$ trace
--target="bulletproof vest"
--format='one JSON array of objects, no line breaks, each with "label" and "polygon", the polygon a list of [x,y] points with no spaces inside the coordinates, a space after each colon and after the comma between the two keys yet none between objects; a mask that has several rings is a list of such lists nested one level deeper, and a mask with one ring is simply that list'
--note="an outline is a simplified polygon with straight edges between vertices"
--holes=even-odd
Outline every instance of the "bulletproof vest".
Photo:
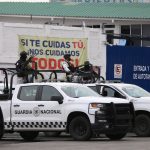
[{"label": "bulletproof vest", "polygon": [[26,76],[25,71],[26,71],[25,64],[26,61],[24,61],[20,59],[16,62],[15,66],[16,64],[16,70],[18,74],[18,77],[22,77]]}]

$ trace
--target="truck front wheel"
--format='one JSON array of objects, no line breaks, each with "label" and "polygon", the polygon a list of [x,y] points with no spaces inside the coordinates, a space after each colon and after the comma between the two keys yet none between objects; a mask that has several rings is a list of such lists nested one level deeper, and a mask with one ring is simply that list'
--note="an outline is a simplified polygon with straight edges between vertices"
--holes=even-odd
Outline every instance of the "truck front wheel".
[{"label": "truck front wheel", "polygon": [[20,136],[26,141],[32,141],[37,137],[39,132],[31,131],[23,131],[25,132],[20,132]]},{"label": "truck front wheel", "polygon": [[0,139],[3,137],[4,131],[3,127],[0,126]]},{"label": "truck front wheel", "polygon": [[150,117],[144,114],[139,114],[141,115],[136,116],[135,121],[135,129],[134,130],[137,136],[144,137],[150,136]]},{"label": "truck front wheel", "polygon": [[79,117],[76,117],[73,119],[72,120],[69,127],[69,131],[71,135],[74,139],[75,140],[83,141],[88,140],[90,139],[92,135],[91,126],[89,121],[86,117],[82,116],[77,116]]},{"label": "truck front wheel", "polygon": [[125,137],[126,135],[126,133],[118,133],[116,134],[106,134],[106,138],[107,137],[111,140],[119,140]]}]

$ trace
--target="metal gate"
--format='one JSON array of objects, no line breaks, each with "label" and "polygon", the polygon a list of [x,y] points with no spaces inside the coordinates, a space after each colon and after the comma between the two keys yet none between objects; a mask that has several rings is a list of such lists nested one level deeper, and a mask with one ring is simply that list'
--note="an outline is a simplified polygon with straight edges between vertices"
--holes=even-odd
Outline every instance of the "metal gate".
[{"label": "metal gate", "polygon": [[130,83],[138,85],[142,87],[150,92],[150,48],[148,47],[137,47],[131,46],[133,47],[127,46],[107,46],[106,57],[106,79],[109,80],[119,80],[125,83]]}]

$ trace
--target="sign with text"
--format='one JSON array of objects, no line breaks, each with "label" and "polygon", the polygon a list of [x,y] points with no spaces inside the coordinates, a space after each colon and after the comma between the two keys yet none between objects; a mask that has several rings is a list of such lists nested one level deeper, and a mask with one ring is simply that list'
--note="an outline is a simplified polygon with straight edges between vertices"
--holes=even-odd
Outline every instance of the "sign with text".
[{"label": "sign with text", "polygon": [[67,53],[71,55],[71,60],[75,67],[76,66],[83,64],[86,59],[87,61],[87,45],[88,39],[86,38],[66,38],[52,37],[32,36],[24,35],[20,35],[18,36],[19,40],[19,52],[24,51],[26,51],[27,52],[29,56],[34,56],[33,61],[37,62],[38,68],[40,70],[61,70],[61,62],[64,61],[63,55]]},{"label": "sign with text", "polygon": [[125,83],[129,83],[138,85],[149,91],[150,91],[150,62],[149,58],[150,54],[150,48],[148,47],[139,47],[131,46],[133,47],[127,46],[107,46],[107,53],[106,60],[107,58],[106,64],[107,62],[106,71],[106,76],[107,80],[116,80],[117,78],[120,80]]},{"label": "sign with text", "polygon": [[122,65],[120,64],[114,64],[114,78],[117,78],[121,79],[122,77]]}]

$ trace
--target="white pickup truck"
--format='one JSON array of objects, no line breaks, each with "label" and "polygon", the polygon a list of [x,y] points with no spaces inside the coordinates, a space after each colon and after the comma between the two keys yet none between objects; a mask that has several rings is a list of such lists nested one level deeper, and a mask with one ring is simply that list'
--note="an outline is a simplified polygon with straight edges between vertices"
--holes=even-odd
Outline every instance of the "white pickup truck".
[{"label": "white pickup truck", "polygon": [[145,137],[150,136],[150,93],[138,86],[133,84],[117,83],[111,83],[105,82],[107,83],[91,84],[85,84],[89,87],[100,94],[101,95],[107,97],[122,98],[125,100],[129,102],[133,102],[134,107],[135,111],[135,125],[134,132],[139,136],[143,136]]},{"label": "white pickup truck", "polygon": [[124,137],[132,125],[132,121],[134,120],[134,112],[133,105],[127,101],[122,99],[114,98],[106,98],[102,97],[98,94],[89,88],[84,85],[73,83],[54,82],[48,83],[35,83],[21,84],[16,86],[12,96],[8,94],[0,94],[0,138],[2,138],[3,134],[7,132],[19,132],[21,136],[24,140],[33,140],[37,137],[39,132],[55,131],[66,132],[70,133],[74,140],[89,140],[93,134],[102,133],[106,134],[107,137],[113,140],[118,140]]}]

